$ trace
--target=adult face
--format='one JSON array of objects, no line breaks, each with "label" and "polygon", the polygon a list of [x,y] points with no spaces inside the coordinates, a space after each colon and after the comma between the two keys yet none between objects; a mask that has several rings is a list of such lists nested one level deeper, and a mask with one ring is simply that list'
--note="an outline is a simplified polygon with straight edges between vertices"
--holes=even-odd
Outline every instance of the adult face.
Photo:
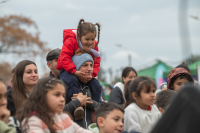
[{"label": "adult face", "polygon": [[37,67],[33,64],[29,64],[31,65],[27,65],[25,68],[25,70],[23,76],[23,82],[25,86],[30,87],[35,85],[38,81],[39,77]]},{"label": "adult face", "polygon": [[52,72],[52,74],[56,77],[58,77],[60,71],[56,69],[57,65],[57,60],[59,59],[54,59],[50,62],[47,62],[48,67],[49,67]]},{"label": "adult face", "polygon": [[93,70],[93,63],[90,61],[85,62],[80,68],[79,71],[83,72],[84,73],[86,78],[90,78],[92,76]]},{"label": "adult face", "polygon": [[128,81],[133,80],[137,77],[136,73],[134,71],[130,71],[126,77],[123,77],[124,84],[126,84]]}]

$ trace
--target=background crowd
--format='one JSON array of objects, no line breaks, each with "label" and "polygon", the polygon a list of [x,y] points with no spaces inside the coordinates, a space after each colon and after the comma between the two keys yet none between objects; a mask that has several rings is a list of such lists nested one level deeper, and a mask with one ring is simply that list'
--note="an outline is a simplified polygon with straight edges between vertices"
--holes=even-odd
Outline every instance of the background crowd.
[{"label": "background crowd", "polygon": [[[173,68],[159,59],[153,66],[150,61],[147,68],[145,64],[143,69],[138,71],[137,67],[132,67],[132,61],[141,60],[147,62],[135,53],[131,48],[143,55],[150,51],[150,55],[154,55],[153,49],[160,53],[151,45],[144,48],[142,43],[133,47],[132,44],[135,40],[131,37],[122,35],[135,35],[131,34],[133,30],[129,27],[126,32],[122,27],[128,27],[126,16],[122,15],[124,23],[117,26],[115,25],[123,20],[118,18],[118,22],[111,24],[110,27],[115,26],[114,31],[107,28],[106,33],[101,31],[103,26],[99,23],[94,23],[80,19],[75,27],[70,25],[66,26],[74,29],[63,29],[63,39],[62,47],[58,45],[54,45],[56,49],[51,50],[47,47],[46,43],[40,40],[38,28],[34,21],[23,16],[13,15],[0,17],[0,54],[5,53],[10,53],[18,55],[11,60],[11,56],[5,56],[7,61],[16,60],[17,64],[10,64],[7,62],[0,62],[0,132],[11,133],[15,132],[20,133],[69,133],[73,132],[104,133],[132,133],[183,132],[200,132],[198,121],[200,117],[198,101],[200,97],[199,83],[200,79],[200,56],[191,54],[189,37],[184,12],[187,2],[184,1],[180,3],[180,32],[184,58],[183,63],[177,60]],[[120,70],[117,70],[118,76],[113,77],[113,72],[116,66],[122,66],[125,58],[111,52],[116,49],[109,45],[109,40],[116,40],[123,38],[123,43],[127,43],[128,48],[125,53],[128,55],[128,65],[123,65]],[[105,72],[106,63],[105,65],[102,60],[106,57],[101,49],[106,49],[109,54],[108,58],[111,65]],[[176,48],[174,54],[167,52],[163,53],[175,58],[178,52]],[[131,24],[137,22],[137,17],[131,17]],[[110,84],[108,84],[106,79],[107,75],[105,73],[110,74]],[[124,45],[116,43],[117,47],[124,49]],[[166,51],[169,47],[172,52],[175,48],[170,45],[165,49]],[[106,36],[108,41],[104,42],[100,40]],[[31,26],[33,28],[29,34],[27,28]],[[122,58],[115,63],[114,58]],[[41,65],[45,69],[41,74]],[[198,20],[198,17],[192,16],[191,18]],[[4,4],[9,1],[2,1],[0,4]],[[142,51],[138,50],[137,47],[141,47]],[[80,8],[83,12],[87,9]],[[152,34],[156,31],[153,27]],[[106,20],[106,25],[110,22]],[[137,66],[136,61],[133,66]],[[39,58],[40,63],[36,62]],[[48,37],[50,41],[53,38]],[[139,29],[144,29],[140,26]],[[32,34],[34,29],[35,34]]]}]

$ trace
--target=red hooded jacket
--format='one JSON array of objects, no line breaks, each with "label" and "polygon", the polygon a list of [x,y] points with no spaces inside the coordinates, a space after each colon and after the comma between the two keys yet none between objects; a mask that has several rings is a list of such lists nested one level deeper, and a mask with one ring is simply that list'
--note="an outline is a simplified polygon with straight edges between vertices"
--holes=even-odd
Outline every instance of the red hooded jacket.
[{"label": "red hooded jacket", "polygon": [[[67,29],[63,31],[63,44],[60,56],[58,59],[57,66],[57,70],[66,69],[64,70],[72,74],[77,71],[75,66],[71,60],[71,58],[75,55],[76,49],[77,51],[79,47],[78,46],[76,38],[76,29]],[[100,65],[100,55],[95,61],[91,52],[91,56],[93,57],[94,63],[93,72],[92,77],[96,77],[98,73]],[[98,51],[98,47],[97,45],[95,50]],[[95,46],[97,44],[96,40],[95,42]]]}]

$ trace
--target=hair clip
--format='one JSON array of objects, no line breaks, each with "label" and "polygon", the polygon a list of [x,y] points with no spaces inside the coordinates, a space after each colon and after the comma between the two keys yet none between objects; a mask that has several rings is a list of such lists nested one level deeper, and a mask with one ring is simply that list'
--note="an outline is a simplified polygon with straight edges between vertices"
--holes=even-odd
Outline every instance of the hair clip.
[{"label": "hair clip", "polygon": [[52,80],[55,80],[55,78],[53,78],[48,81],[50,84]]}]

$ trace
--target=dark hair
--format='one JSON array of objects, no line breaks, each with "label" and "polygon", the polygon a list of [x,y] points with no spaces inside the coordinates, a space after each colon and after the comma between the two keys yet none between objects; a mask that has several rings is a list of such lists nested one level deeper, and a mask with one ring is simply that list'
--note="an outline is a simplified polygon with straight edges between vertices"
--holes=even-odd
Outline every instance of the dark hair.
[{"label": "dark hair", "polygon": [[155,104],[159,109],[159,107],[164,108],[166,103],[170,100],[168,99],[170,99],[177,93],[175,91],[167,89],[167,90],[162,91],[157,94],[156,97]]},{"label": "dark hair", "polygon": [[189,73],[190,71],[190,70],[188,66],[187,67],[187,63],[186,65],[184,61],[183,63],[175,67],[176,68],[183,68],[187,70]]},{"label": "dark hair", "polygon": [[145,88],[147,88],[147,91],[149,91],[153,86],[156,90],[156,85],[154,81],[149,78],[145,76],[142,76],[138,77],[135,79],[131,81],[130,82],[128,86],[128,94],[127,92],[125,97],[126,101],[124,107],[125,108],[130,104],[134,102],[134,103],[137,102],[133,99],[132,94],[132,93],[136,93],[136,95],[140,97],[140,95],[141,91]]},{"label": "dark hair", "polygon": [[23,77],[25,69],[26,66],[32,64],[37,65],[32,61],[28,60],[24,60],[20,62],[16,65],[14,72],[13,78],[12,89],[11,93],[12,97],[15,107],[16,111],[20,108],[21,104],[27,99],[25,92],[25,85],[23,81]]},{"label": "dark hair", "polygon": [[131,67],[125,67],[122,72],[122,77],[121,75],[122,80],[122,84],[123,82],[124,84],[123,77],[126,78],[132,70],[136,75],[137,77],[137,73],[135,69]]},{"label": "dark hair", "polygon": [[98,117],[101,117],[106,118],[109,113],[114,110],[116,110],[114,109],[121,111],[124,115],[124,110],[121,106],[116,103],[112,102],[107,102],[109,103],[101,103],[95,110],[96,119],[97,127],[98,125],[97,121]]},{"label": "dark hair", "polygon": [[51,133],[55,133],[55,130],[53,125],[55,124],[51,114],[50,113],[49,108],[47,104],[46,97],[47,92],[52,89],[58,84],[64,85],[62,84],[64,83],[60,80],[55,78],[49,77],[41,79],[40,79],[36,85],[31,93],[29,98],[22,106],[17,113],[17,117],[21,124],[25,118],[24,125],[21,125],[21,129],[23,126],[23,132],[27,132],[26,131],[29,127],[27,123],[29,118],[34,115],[35,115],[41,119],[47,126],[49,129]]},{"label": "dark hair", "polygon": [[[96,46],[93,48],[95,49],[99,42],[100,32],[100,24],[99,23],[93,24],[89,22],[85,22],[85,20],[84,19],[80,19],[79,23],[78,24],[77,30],[77,34],[79,34],[81,38],[83,36],[89,32],[91,32],[95,33],[96,36],[96,27],[95,27],[97,24],[98,28],[98,40]],[[78,43],[79,46],[79,41],[77,41]]]},{"label": "dark hair", "polygon": [[182,79],[187,79],[188,81],[192,81],[191,77],[187,74],[183,73],[180,74],[175,76],[171,79],[171,81],[169,87],[172,91],[173,90],[172,86],[175,80],[179,78]]}]

